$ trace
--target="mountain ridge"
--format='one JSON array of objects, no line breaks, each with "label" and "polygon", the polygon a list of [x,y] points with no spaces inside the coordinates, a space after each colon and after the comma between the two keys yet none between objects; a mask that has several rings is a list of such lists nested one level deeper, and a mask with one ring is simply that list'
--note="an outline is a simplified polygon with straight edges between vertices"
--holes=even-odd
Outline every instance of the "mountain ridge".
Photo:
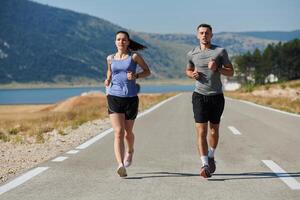
[{"label": "mountain ridge", "polygon": [[[153,75],[150,78],[180,78],[184,77],[184,70],[186,63],[186,53],[191,49],[198,44],[196,36],[191,34],[156,34],[136,32],[114,24],[104,19],[64,9],[49,6],[26,0],[2,0],[2,5],[0,11],[0,83],[11,83],[50,82],[48,83],[86,81],[90,80],[101,81],[106,77],[106,56],[115,52],[114,41],[115,32],[119,30],[126,30],[130,33],[131,38],[147,46],[149,48],[140,52],[143,56],[150,67]],[[257,48],[262,50],[269,44],[280,41],[278,40],[268,40],[236,33],[216,33],[213,38],[213,42],[227,49],[230,55],[235,55],[249,51],[253,51]]]}]

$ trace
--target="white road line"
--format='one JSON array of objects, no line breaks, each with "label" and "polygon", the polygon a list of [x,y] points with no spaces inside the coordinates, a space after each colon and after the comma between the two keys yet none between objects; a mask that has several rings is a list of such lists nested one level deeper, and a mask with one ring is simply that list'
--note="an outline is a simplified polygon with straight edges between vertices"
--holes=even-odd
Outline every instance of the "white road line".
[{"label": "white road line", "polygon": [[236,129],[236,128],[232,126],[228,126],[228,127],[234,135],[241,135],[241,132]]},{"label": "white road line", "polygon": [[80,151],[78,150],[71,150],[66,153],[68,154],[76,154]]},{"label": "white road line", "polygon": [[1,195],[6,192],[20,185],[29,180],[35,176],[36,176],[49,168],[50,167],[38,167],[36,168],[31,170],[24,174],[20,176],[8,183],[0,187],[0,195]]},{"label": "white road line", "polygon": [[166,103],[182,95],[182,93],[181,93],[177,95],[167,99],[159,103],[152,107],[147,110],[146,110],[143,112],[139,114],[138,114],[137,118],[139,118],[153,111],[161,106]]},{"label": "white road line", "polygon": [[292,177],[290,177],[288,173],[284,170],[281,167],[271,160],[262,160],[262,162],[272,170],[276,175],[277,176],[293,190],[300,190],[300,184],[297,180]]},{"label": "white road line", "polygon": [[284,111],[279,110],[265,106],[261,105],[251,102],[244,100],[239,100],[227,97],[225,97],[231,100],[237,101],[248,104],[254,106],[268,110],[280,113],[289,115],[295,117],[300,117],[300,115],[293,113],[291,113]]},{"label": "white road line", "polygon": [[[84,149],[101,139],[108,134],[114,131],[113,130],[112,128],[109,129],[103,132],[91,139],[82,144],[77,147],[75,148],[80,150]],[[175,96],[165,100],[159,103],[147,110],[141,113],[136,117],[139,118],[149,113],[166,103],[181,95],[182,94],[179,94]]]},{"label": "white road line", "polygon": [[108,134],[114,131],[112,130],[114,129],[110,128],[103,132],[93,138],[92,138],[89,140],[75,148],[78,149],[84,149],[91,145],[97,141],[101,139]]},{"label": "white road line", "polygon": [[58,157],[52,160],[52,162],[61,162],[67,159],[69,157],[65,157],[62,156]]},{"label": "white road line", "polygon": [[[22,184],[37,175],[48,169],[50,167],[38,167],[22,175],[10,182],[0,187],[0,195]],[[101,139],[108,134],[114,131],[113,130],[112,128],[109,129],[101,133],[95,137],[82,144],[75,148],[78,149],[84,149],[86,148],[97,141]],[[141,117],[151,112],[159,107],[165,103],[181,95],[182,94],[179,94],[175,96],[163,101],[147,110],[139,114],[137,118]],[[61,162],[68,158],[69,157],[65,157],[61,156],[51,160],[54,162]],[[74,154],[78,152],[78,150],[72,150],[66,153],[70,154]]]}]

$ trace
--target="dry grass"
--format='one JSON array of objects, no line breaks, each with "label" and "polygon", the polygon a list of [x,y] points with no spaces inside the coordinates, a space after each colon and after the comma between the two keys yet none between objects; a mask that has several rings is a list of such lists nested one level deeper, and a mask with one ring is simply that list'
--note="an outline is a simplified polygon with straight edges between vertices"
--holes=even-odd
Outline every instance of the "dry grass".
[{"label": "dry grass", "polygon": [[[99,93],[97,94],[91,94],[84,96],[73,97],[64,101],[51,105],[32,105],[0,106],[0,140],[7,142],[20,143],[27,143],[31,141],[38,143],[42,143],[45,141],[43,135],[47,132],[54,130],[54,129],[59,130],[59,134],[64,134],[63,129],[67,127],[71,127],[74,129],[78,127],[85,122],[97,119],[103,119],[108,117],[107,110],[106,96]],[[171,93],[169,94],[144,94],[140,95],[140,111],[144,110],[157,103],[171,96],[175,95],[175,93]]]},{"label": "dry grass", "polygon": [[300,80],[294,80],[296,81],[291,81],[283,83],[271,84],[266,85],[262,86],[254,87],[250,90],[243,88],[237,91],[231,92],[226,92],[225,95],[229,97],[250,101],[258,104],[268,106],[277,109],[293,113],[300,114]]}]

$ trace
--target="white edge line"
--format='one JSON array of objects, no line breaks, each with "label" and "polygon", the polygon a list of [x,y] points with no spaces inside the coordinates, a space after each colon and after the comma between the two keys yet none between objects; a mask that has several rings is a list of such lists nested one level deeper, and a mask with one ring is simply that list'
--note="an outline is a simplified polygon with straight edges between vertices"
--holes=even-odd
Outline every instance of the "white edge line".
[{"label": "white edge line", "polygon": [[229,126],[227,127],[231,130],[234,135],[241,135],[240,131],[238,131],[235,127],[231,126]]},{"label": "white edge line", "polygon": [[56,157],[56,158],[51,161],[53,162],[61,162],[67,159],[69,157],[58,156],[60,157]]},{"label": "white edge line", "polygon": [[110,128],[94,137],[82,144],[75,148],[78,149],[84,149],[91,145],[97,141],[101,139],[108,134],[114,131],[112,130],[114,129]]},{"label": "white edge line", "polygon": [[[0,195],[22,184],[37,175],[48,169],[50,167],[38,167],[20,176],[8,183],[0,187]],[[82,144],[75,148],[78,149],[84,149],[102,138],[113,131],[113,129],[111,128],[101,133],[95,137]],[[141,117],[151,112],[159,107],[165,103],[181,95],[182,94],[179,94],[175,96],[163,101],[138,115],[137,119],[138,118]],[[51,161],[55,162],[59,162],[64,160],[68,158],[69,157],[65,157],[61,156],[56,158]]]},{"label": "white edge line", "polygon": [[29,180],[35,176],[36,176],[49,168],[50,167],[38,167],[36,168],[31,170],[24,174],[20,176],[8,183],[0,187],[0,195],[1,195],[6,192],[20,185]]},{"label": "white edge line", "polygon": [[271,160],[262,160],[262,162],[272,170],[276,175],[277,176],[286,184],[293,190],[300,190],[300,183],[295,179],[287,174],[288,173],[284,170],[278,165],[273,161]]},{"label": "white edge line", "polygon": [[71,150],[66,153],[68,154],[76,154],[80,151],[78,150]]},{"label": "white edge line", "polygon": [[276,109],[261,105],[251,102],[244,100],[240,100],[227,97],[225,97],[231,100],[233,100],[248,104],[254,106],[262,108],[268,110],[276,112],[283,114],[284,114],[296,117],[300,117],[300,115],[293,113],[291,113],[284,111]]},{"label": "white edge line", "polygon": [[[108,134],[114,131],[113,130],[112,128],[111,128],[99,134],[93,138],[75,148],[80,150],[84,149],[101,139]],[[136,117],[139,118],[151,112],[159,107],[165,103],[166,103],[181,95],[182,94],[179,94],[175,96],[165,100],[159,103],[147,110],[141,113]]]},{"label": "white edge line", "polygon": [[167,99],[161,102],[150,108],[139,114],[138,114],[137,118],[139,118],[153,111],[161,106],[166,103],[182,95],[182,93],[181,93],[177,95]]}]

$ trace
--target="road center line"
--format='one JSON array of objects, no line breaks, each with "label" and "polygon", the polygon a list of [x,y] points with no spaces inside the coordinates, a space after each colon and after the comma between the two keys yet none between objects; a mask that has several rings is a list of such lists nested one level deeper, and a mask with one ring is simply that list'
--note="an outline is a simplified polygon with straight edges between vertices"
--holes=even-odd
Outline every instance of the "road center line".
[{"label": "road center line", "polygon": [[49,168],[50,167],[38,167],[36,168],[31,170],[24,174],[20,176],[8,183],[0,187],[0,195],[1,195],[6,192],[20,185],[34,177],[41,173]]},{"label": "road center line", "polygon": [[228,126],[229,130],[235,135],[241,135],[241,132],[234,127],[232,126]]},{"label": "road center line", "polygon": [[262,160],[263,163],[273,171],[276,175],[278,177],[285,183],[293,190],[300,190],[300,184],[296,179],[292,177],[284,170],[281,167],[271,160]]}]

